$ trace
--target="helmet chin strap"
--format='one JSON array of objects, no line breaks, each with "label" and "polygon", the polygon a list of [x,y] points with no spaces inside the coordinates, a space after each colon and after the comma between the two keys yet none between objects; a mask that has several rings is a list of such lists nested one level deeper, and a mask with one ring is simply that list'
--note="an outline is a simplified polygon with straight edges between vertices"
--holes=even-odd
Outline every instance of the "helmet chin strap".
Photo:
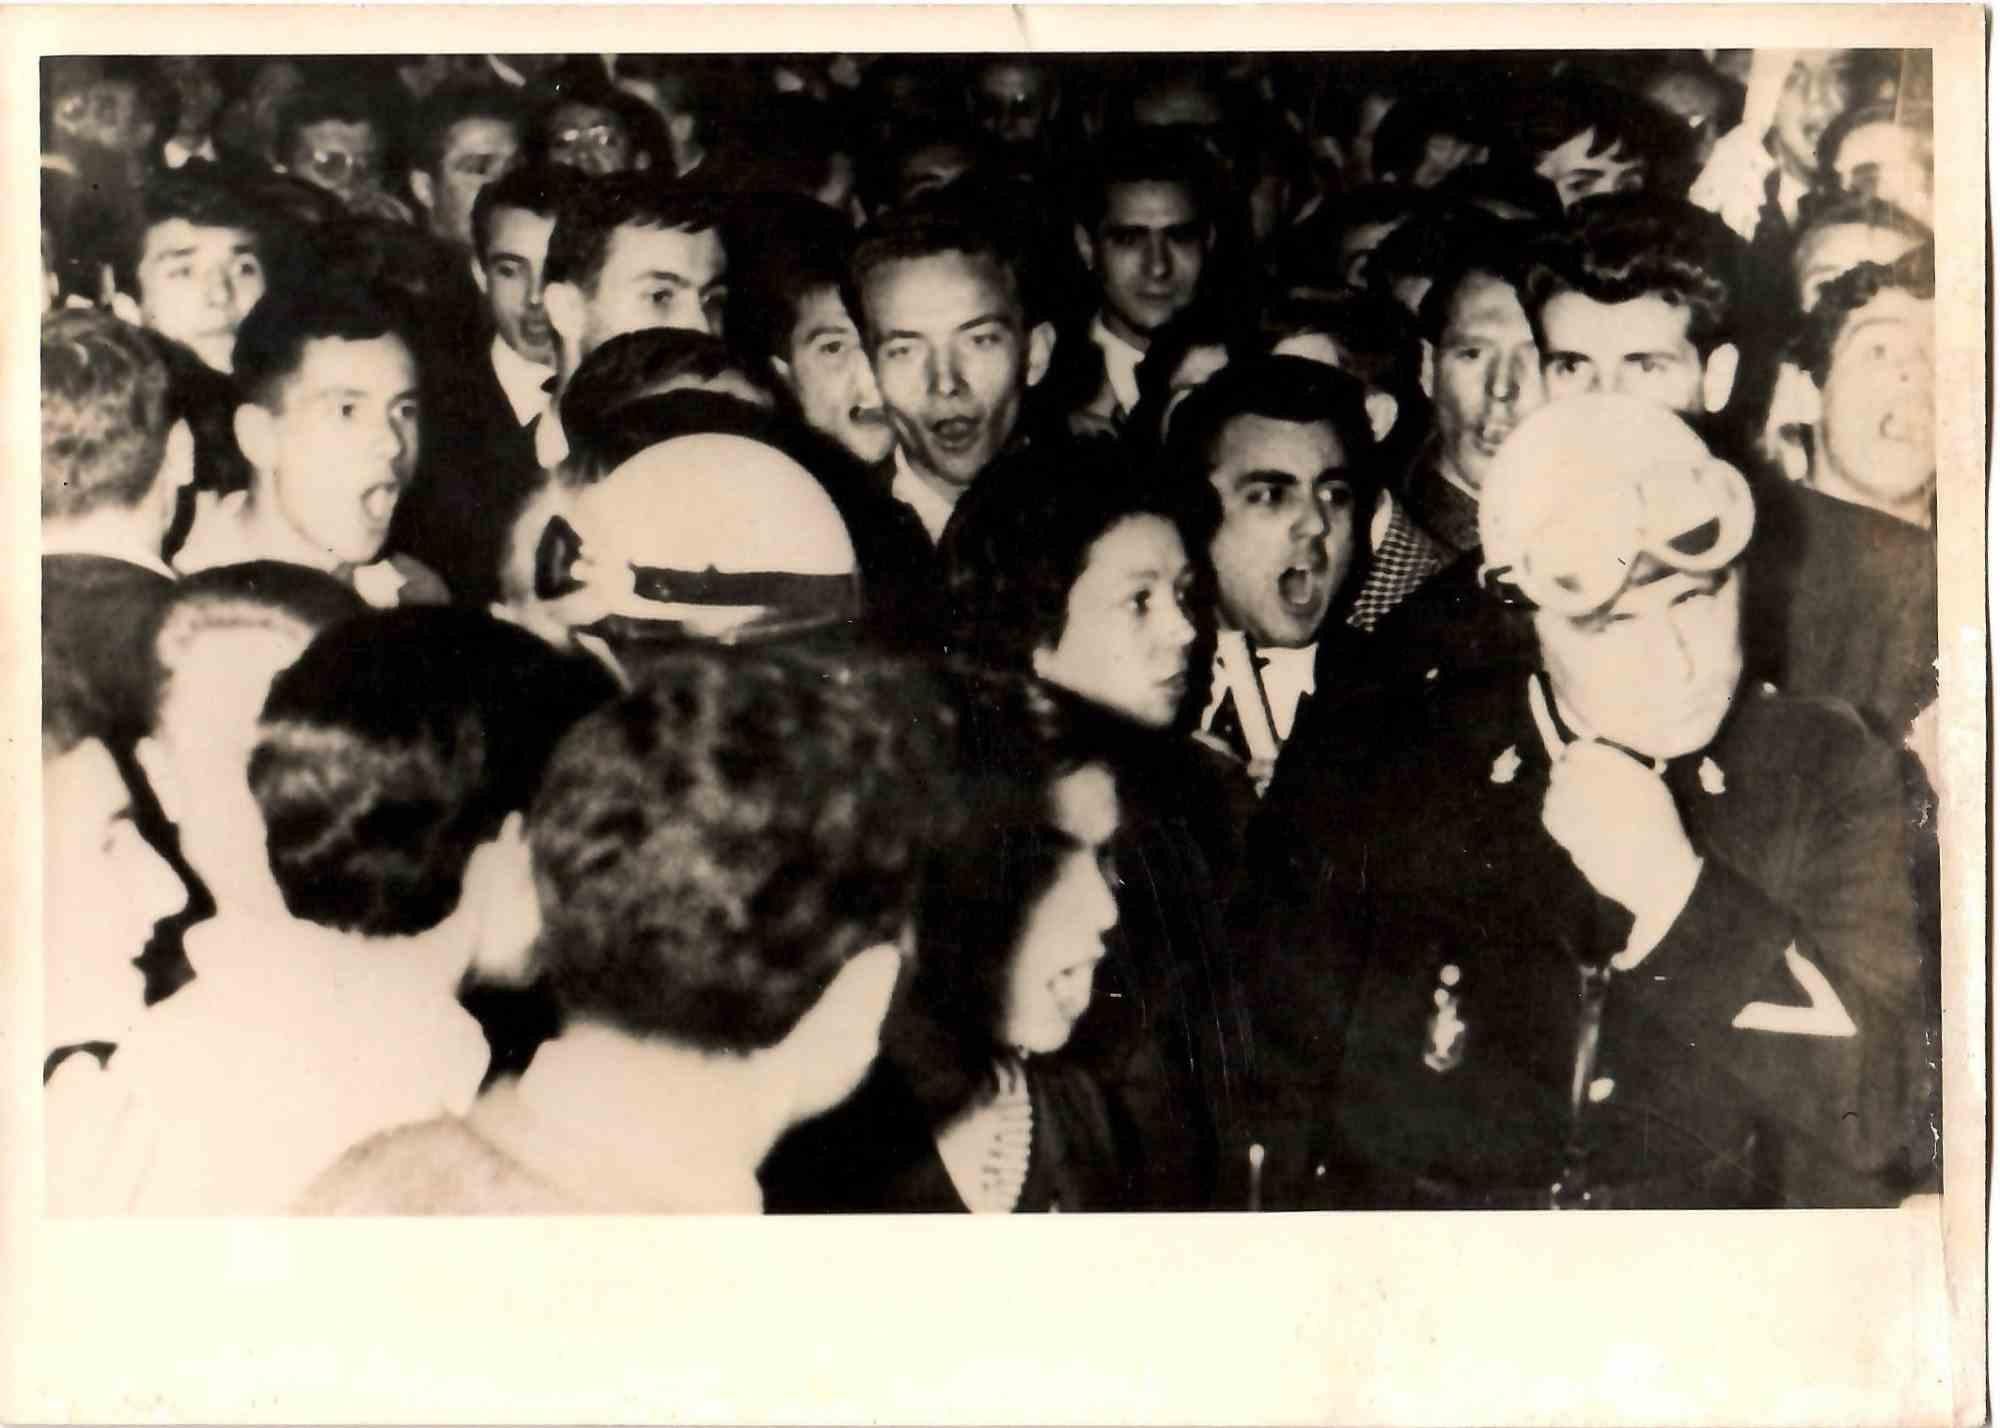
[{"label": "helmet chin strap", "polygon": [[1556,696],[1546,671],[1530,675],[1528,692],[1531,714],[1551,763],[1559,761],[1570,743],[1579,741],[1599,743],[1625,754],[1652,769],[1655,774],[1664,774],[1670,762],[1666,758],[1648,755],[1598,733],[1590,723]]}]

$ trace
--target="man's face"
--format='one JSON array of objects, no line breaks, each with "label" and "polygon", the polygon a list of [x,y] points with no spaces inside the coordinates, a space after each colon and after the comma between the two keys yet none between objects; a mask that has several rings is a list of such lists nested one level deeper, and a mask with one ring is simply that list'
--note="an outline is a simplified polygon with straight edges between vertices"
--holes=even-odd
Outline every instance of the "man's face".
[{"label": "man's face", "polygon": [[1048,363],[1050,340],[1045,328],[1025,332],[1021,307],[1005,274],[991,260],[948,252],[881,264],[866,274],[862,295],[873,340],[872,362],[892,427],[911,463],[934,478],[959,488],[967,487],[998,453],[1014,429],[1026,389],[1040,380]]},{"label": "man's face", "polygon": [[143,1010],[144,977],[131,963],[144,949],[156,922],[186,906],[187,890],[179,877],[137,829],[126,783],[104,743],[89,738],[66,753],[43,763],[44,842],[45,1047],[117,1039]]},{"label": "man's face", "polygon": [[610,109],[583,103],[560,104],[547,121],[546,136],[549,160],[552,164],[573,168],[594,176],[626,171],[639,166],[632,138],[620,116]]},{"label": "man's face", "polygon": [[646,329],[669,328],[722,336],[724,311],[728,297],[726,256],[719,231],[712,229],[697,231],[626,226],[614,230],[595,291],[585,297],[578,340],[579,360],[613,337]]},{"label": "man's face", "polygon": [[222,372],[231,371],[233,346],[238,327],[265,292],[266,280],[255,234],[237,228],[196,226],[178,217],[155,225],[147,231],[136,274],[142,325],[193,349],[209,367]]},{"label": "man's face", "polygon": [[1673,758],[1708,746],[1727,714],[1742,672],[1743,656],[1740,632],[1741,582],[1734,568],[1698,575],[1676,571],[1627,587],[1606,609],[1579,618],[1539,609],[1533,617],[1543,662],[1559,700],[1588,725],[1592,734],[1652,758]]},{"label": "man's face", "polygon": [[1797,57],[1781,93],[1772,126],[1779,158],[1798,178],[1810,179],[1817,170],[1819,145],[1826,129],[1854,100],[1851,54],[1847,51],[1831,50]]},{"label": "man's face", "polygon": [[1001,1035],[1004,1044],[1034,1054],[1050,1054],[1065,1045],[1092,998],[1095,971],[1105,955],[1104,936],[1117,924],[1117,904],[1106,875],[1109,843],[1120,821],[1113,777],[1100,765],[1090,765],[1063,778],[1052,792],[1053,822],[1065,845],[1053,878],[1030,910],[1008,970]]},{"label": "man's face", "polygon": [[1801,312],[1811,312],[1827,283],[1867,261],[1888,266],[1921,244],[1921,237],[1893,229],[1858,223],[1817,228],[1803,238],[1794,259]]},{"label": "man's face", "polygon": [[1176,183],[1144,182],[1117,185],[1108,190],[1105,215],[1090,239],[1088,259],[1098,278],[1106,322],[1118,335],[1141,346],[1164,324],[1189,306],[1196,294],[1207,254],[1208,233],[1185,186]]},{"label": "man's face", "polygon": [[442,158],[435,172],[427,176],[431,198],[428,205],[431,232],[469,249],[472,243],[471,218],[473,204],[480,190],[514,166],[519,150],[519,137],[513,125],[502,118],[470,117],[452,126],[447,136]]},{"label": "man's face", "polygon": [[988,65],[978,76],[973,99],[978,122],[991,136],[1005,144],[1030,144],[1038,141],[1050,112],[1053,89],[1046,72],[1034,65],[1004,62]]},{"label": "man's face", "polygon": [[1434,355],[1429,393],[1433,399],[1442,463],[1475,491],[1482,485],[1488,468],[1508,434],[1530,412],[1541,406],[1544,400],[1538,350],[1524,311],[1512,287],[1496,278],[1474,273],[1459,285]]},{"label": "man's face", "polygon": [[1584,392],[1607,391],[1649,400],[1685,415],[1702,411],[1703,362],[1689,338],[1690,310],[1650,295],[1615,304],[1604,304],[1572,291],[1552,296],[1543,307],[1542,322],[1546,344],[1541,363],[1549,401]]},{"label": "man's face", "polygon": [[1845,136],[1833,158],[1833,167],[1842,191],[1862,197],[1883,200],[1928,225],[1933,217],[1933,175],[1922,154],[1918,136],[1911,130],[1888,120],[1859,126]]},{"label": "man's face", "polygon": [[1935,484],[1934,345],[1934,302],[1891,288],[1849,316],[1835,345],[1823,390],[1822,438],[1828,463],[1846,483],[1894,510],[1925,500]]},{"label": "man's face", "polygon": [[300,370],[283,389],[278,410],[270,413],[270,489],[288,522],[302,537],[342,565],[372,562],[379,553],[399,497],[410,480],[418,454],[420,435],[416,364],[401,338],[386,335],[356,342],[324,337],[308,344]]},{"label": "man's face", "polygon": [[1584,198],[1600,194],[1631,191],[1643,188],[1646,178],[1645,160],[1628,155],[1621,142],[1604,151],[1593,129],[1587,129],[1540,157],[1534,171],[1555,186],[1565,211]]},{"label": "man's face", "polygon": [[475,268],[475,277],[486,298],[489,312],[500,336],[513,351],[530,362],[553,367],[555,362],[554,334],[543,305],[543,277],[545,258],[555,218],[519,208],[499,207],[491,214],[491,237],[483,264]]},{"label": "man's face", "polygon": [[793,394],[809,427],[833,438],[865,465],[874,465],[887,459],[895,441],[863,342],[835,287],[814,290],[801,303],[787,344],[788,358],[777,364],[778,375]]},{"label": "man's face", "polygon": [[57,131],[68,139],[124,154],[135,154],[148,149],[159,138],[157,118],[134,81],[117,78],[97,78],[58,97],[53,111]]},{"label": "man's face", "polygon": [[351,123],[331,119],[303,126],[295,135],[292,147],[283,159],[287,171],[337,195],[344,201],[377,187],[382,168],[383,146],[373,123],[365,121]]},{"label": "man's face", "polygon": [[1243,414],[1227,423],[1218,441],[1209,479],[1220,495],[1224,516],[1210,546],[1223,621],[1266,646],[1301,647],[1314,641],[1334,595],[1344,586],[1354,557],[1356,514],[1348,472],[1351,461],[1329,423],[1302,424]]}]

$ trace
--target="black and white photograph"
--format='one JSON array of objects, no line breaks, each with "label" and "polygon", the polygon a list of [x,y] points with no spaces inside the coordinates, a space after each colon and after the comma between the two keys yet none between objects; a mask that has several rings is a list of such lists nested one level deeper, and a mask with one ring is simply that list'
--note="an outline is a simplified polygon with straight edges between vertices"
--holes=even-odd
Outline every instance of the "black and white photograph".
[{"label": "black and white photograph", "polygon": [[1513,1211],[1884,1211],[1941,1226],[1947,1162],[1982,1171],[1985,1123],[1949,1118],[1950,1066],[1947,859],[1985,846],[1984,775],[1984,705],[1941,701],[1941,654],[1985,645],[1940,609],[1949,520],[1983,521],[1982,460],[1948,456],[1940,264],[1984,264],[1984,234],[1940,222],[1939,153],[1953,125],[1933,45],[1551,46],[1530,23],[1481,27],[1478,48],[1302,46],[785,50],[782,29],[694,50],[633,8],[623,50],[488,52],[284,45],[68,50],[38,56],[41,754],[38,1018],[40,1174],[12,1181],[62,1235],[267,1219],[329,1236],[393,1222],[785,1217],[801,1236],[880,1216],[947,1256],[949,1216],[1075,1215],[1136,1234],[1229,1234],[1254,1214],[1362,1234],[1562,1221]]}]

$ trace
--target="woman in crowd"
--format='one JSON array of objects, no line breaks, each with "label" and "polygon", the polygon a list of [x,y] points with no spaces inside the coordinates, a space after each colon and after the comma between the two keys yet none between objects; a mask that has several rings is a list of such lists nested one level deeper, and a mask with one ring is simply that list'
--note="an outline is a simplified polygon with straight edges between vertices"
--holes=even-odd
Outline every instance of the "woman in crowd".
[{"label": "woman in crowd", "polygon": [[918,925],[918,951],[885,1024],[881,1057],[855,1097],[781,1141],[762,1171],[768,1210],[1002,1213],[1123,1209],[1133,1206],[1133,1132],[1090,1068],[1058,1055],[1092,999],[1093,983],[1118,911],[1109,883],[1108,845],[1120,821],[1118,794],[1109,770],[1078,742],[1063,709],[1045,691],[1024,681],[967,675],[961,711],[960,827],[929,855]]},{"label": "woman in crowd", "polygon": [[1123,795],[1124,815],[1113,852],[1120,879],[1120,926],[1102,976],[1106,991],[1079,1028],[1072,1053],[1101,1070],[1142,1129],[1141,1200],[1160,1209],[1205,1206],[1216,1193],[1218,1157],[1229,1156],[1231,1087],[1245,1054],[1234,971],[1216,916],[1238,881],[1242,838],[1255,798],[1235,762],[1186,736],[1207,698],[1214,646],[1213,579],[1205,554],[1220,513],[1206,484],[1170,491],[1142,477],[1109,442],[1085,441],[1036,452],[976,487],[962,502],[941,547],[954,651],[992,667],[1037,676],[1078,698],[1077,717],[1105,753]]}]

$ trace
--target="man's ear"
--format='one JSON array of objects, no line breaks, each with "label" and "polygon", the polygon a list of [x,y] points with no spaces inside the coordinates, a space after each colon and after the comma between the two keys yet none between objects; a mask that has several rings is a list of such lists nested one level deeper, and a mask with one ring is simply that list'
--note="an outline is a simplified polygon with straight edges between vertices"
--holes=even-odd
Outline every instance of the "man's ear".
[{"label": "man's ear", "polygon": [[275,464],[276,437],[274,415],[259,403],[245,402],[236,408],[232,423],[238,446],[251,468],[259,472],[272,470]]},{"label": "man's ear", "polygon": [[783,358],[774,355],[769,358],[771,368],[779,383],[787,390],[796,395],[798,388],[792,365]]},{"label": "man's ear", "polygon": [[860,1084],[878,1052],[881,1028],[894,994],[903,960],[896,942],[874,944],[848,959],[813,1005],[774,1050],[787,1070],[773,1089],[785,1097],[787,1121],[802,1120],[839,1104]]},{"label": "man's ear", "polygon": [[650,170],[652,163],[652,154],[648,151],[642,150],[636,154],[633,164],[633,171],[640,172]]},{"label": "man's ear", "polygon": [[1054,649],[1046,645],[1039,645],[1031,651],[1031,671],[1039,679],[1049,683],[1055,655]]},{"label": "man's ear", "polygon": [[139,305],[133,297],[122,291],[113,289],[109,296],[109,307],[114,316],[134,327],[143,327],[143,321]]},{"label": "man's ear", "polygon": [[185,806],[182,789],[170,756],[156,737],[150,734],[139,739],[134,748],[134,755],[161,810],[169,822],[179,824]]},{"label": "man's ear", "polygon": [[1037,386],[1046,374],[1051,361],[1057,338],[1056,331],[1052,323],[1044,322],[1036,325],[1029,333],[1026,369],[1026,385],[1030,387]]},{"label": "man's ear", "polygon": [[532,860],[521,812],[509,813],[494,838],[475,849],[468,863],[460,899],[469,905],[477,927],[469,954],[469,966],[487,980],[517,985],[531,981],[533,949],[542,925]]},{"label": "man's ear", "polygon": [[696,127],[696,118],[691,112],[672,115],[667,121],[667,128],[671,141],[679,147],[685,147],[692,142]]},{"label": "man's ear", "polygon": [[469,259],[469,267],[472,279],[478,291],[484,296],[488,294],[488,281],[481,257],[475,251]]},{"label": "man's ear", "polygon": [[1740,361],[1740,350],[1732,342],[1716,346],[1703,365],[1701,392],[1703,407],[1708,414],[1719,414],[1727,405],[1733,389]]},{"label": "man's ear", "polygon": [[1435,371],[1436,351],[1434,344],[1429,339],[1420,339],[1420,367],[1419,374],[1420,386],[1427,400],[1435,400],[1436,375]]},{"label": "man's ear", "polygon": [[408,178],[409,187],[412,195],[427,212],[434,212],[436,205],[436,194],[431,174],[420,169],[410,171]]},{"label": "man's ear", "polygon": [[1364,406],[1374,440],[1379,445],[1387,436],[1395,424],[1399,407],[1397,400],[1391,393],[1375,388],[1369,388],[1364,397]]},{"label": "man's ear", "polygon": [[1096,269],[1094,242],[1088,230],[1080,223],[1074,223],[1073,228],[1073,240],[1079,258],[1085,269],[1094,273]]},{"label": "man's ear", "polygon": [[551,326],[562,339],[571,352],[575,352],[584,324],[584,298],[579,288],[568,282],[546,283],[543,293],[544,310]]},{"label": "man's ear", "polygon": [[184,418],[175,422],[168,432],[161,467],[155,479],[155,490],[159,497],[164,515],[170,517],[177,506],[181,489],[192,483],[195,476],[195,442],[190,426]]}]

